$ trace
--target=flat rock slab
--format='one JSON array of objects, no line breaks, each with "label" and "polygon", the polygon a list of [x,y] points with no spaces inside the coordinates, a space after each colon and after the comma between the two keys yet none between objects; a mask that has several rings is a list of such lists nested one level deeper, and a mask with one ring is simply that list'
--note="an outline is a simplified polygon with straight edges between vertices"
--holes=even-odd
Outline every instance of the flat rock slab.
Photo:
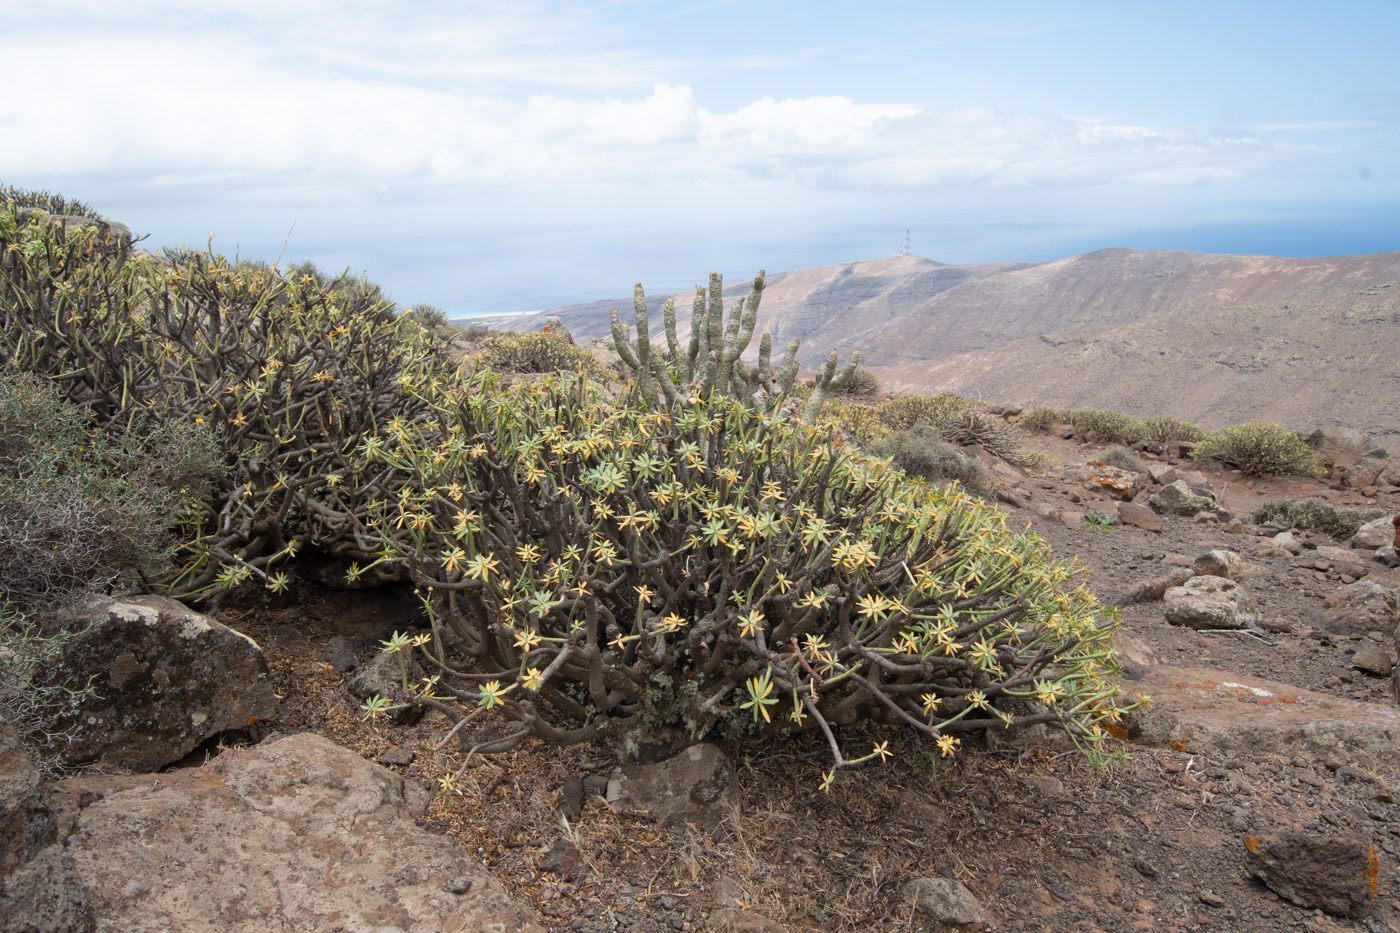
[{"label": "flat rock slab", "polygon": [[1268,754],[1309,757],[1319,761],[1332,757],[1372,770],[1400,774],[1400,707],[1363,703],[1321,694],[1294,686],[1219,670],[1158,666],[1145,668],[1131,688],[1152,697],[1152,710],[1132,714],[1128,732],[1144,744],[1172,743],[1191,750],[1213,749],[1228,755]]},{"label": "flat rock slab", "polygon": [[319,736],[304,734],[225,753],[202,768],[150,776],[141,786],[117,791],[84,808],[62,849],[97,911],[96,933],[212,933],[230,930],[341,930],[345,933],[442,933],[539,931],[531,912],[516,903],[454,840],[426,832],[413,824],[425,794],[402,778]]},{"label": "flat rock slab", "polygon": [[688,821],[703,826],[714,826],[739,803],[739,790],[732,765],[715,744],[705,743],[692,746],[664,761],[647,764],[631,764],[615,769],[607,787],[607,802],[618,812],[645,813],[665,827]]}]

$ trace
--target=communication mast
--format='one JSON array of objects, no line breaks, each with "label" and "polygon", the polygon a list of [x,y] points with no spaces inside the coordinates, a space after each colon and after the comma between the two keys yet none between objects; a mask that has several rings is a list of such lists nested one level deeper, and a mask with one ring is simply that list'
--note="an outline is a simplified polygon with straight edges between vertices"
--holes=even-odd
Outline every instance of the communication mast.
[{"label": "communication mast", "polygon": [[910,232],[907,228],[900,246],[897,256],[911,256],[911,247]]}]

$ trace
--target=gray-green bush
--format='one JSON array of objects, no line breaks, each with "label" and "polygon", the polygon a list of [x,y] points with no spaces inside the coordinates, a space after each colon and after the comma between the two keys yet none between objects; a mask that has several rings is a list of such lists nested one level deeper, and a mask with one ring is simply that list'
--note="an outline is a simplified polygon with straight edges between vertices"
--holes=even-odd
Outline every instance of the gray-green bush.
[{"label": "gray-green bush", "polygon": [[1272,525],[1324,533],[1338,539],[1346,539],[1355,534],[1363,524],[1392,513],[1379,509],[1359,509],[1334,506],[1322,498],[1280,498],[1267,501],[1253,510],[1251,517],[1255,523]]},{"label": "gray-green bush", "polygon": [[65,643],[79,633],[58,629],[47,633],[15,607],[0,599],[0,723],[7,723],[14,729],[32,764],[42,772],[54,773],[58,768],[63,756],[62,750],[77,727],[61,728],[56,724],[72,719],[73,714],[93,691],[89,684],[47,683],[33,674],[52,665],[59,656]]},{"label": "gray-green bush", "polygon": [[907,474],[938,484],[956,482],[973,491],[980,491],[988,487],[989,477],[981,460],[964,456],[953,446],[942,439],[937,429],[930,425],[916,425],[897,431],[888,437],[870,444],[868,448],[873,455],[887,458]]},{"label": "gray-green bush", "polygon": [[221,471],[222,458],[211,433],[194,424],[149,425],[141,420],[116,440],[101,435],[79,409],[63,404],[51,385],[36,378],[0,371],[0,597],[20,608],[30,609],[89,591],[98,591],[160,571],[172,543],[169,530],[188,501],[203,494],[209,482]]}]

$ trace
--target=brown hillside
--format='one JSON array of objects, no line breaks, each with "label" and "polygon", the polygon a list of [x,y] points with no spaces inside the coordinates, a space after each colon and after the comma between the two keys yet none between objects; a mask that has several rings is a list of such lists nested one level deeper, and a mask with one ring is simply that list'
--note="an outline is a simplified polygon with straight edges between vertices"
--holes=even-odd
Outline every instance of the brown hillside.
[{"label": "brown hillside", "polygon": [[[856,349],[894,391],[951,391],[1002,401],[1077,407],[1112,407],[1138,415],[1169,414],[1211,426],[1256,419],[1276,420],[1301,430],[1340,423],[1367,427],[1400,450],[1400,361],[1392,349],[1400,326],[1400,252],[1306,259],[1109,249],[1041,264],[993,263],[953,267],[917,257],[895,257],[777,274],[769,277],[761,323],[781,342],[801,336],[803,363],[811,367],[835,347],[845,355]],[[577,337],[606,334],[609,308],[619,307],[630,322],[630,299],[553,310]],[[676,295],[682,325],[688,317],[693,292]],[[747,291],[747,281],[725,287],[735,301]],[[655,295],[648,304],[658,310],[665,296]],[[527,328],[543,316],[516,320]]]}]

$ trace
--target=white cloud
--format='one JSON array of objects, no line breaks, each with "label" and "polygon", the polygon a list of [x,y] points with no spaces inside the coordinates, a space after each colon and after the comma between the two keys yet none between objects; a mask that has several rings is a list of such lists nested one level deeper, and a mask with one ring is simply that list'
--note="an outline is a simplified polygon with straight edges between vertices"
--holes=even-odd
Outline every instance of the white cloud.
[{"label": "white cloud", "polygon": [[1318,119],[1259,124],[1252,124],[1245,127],[1248,132],[1265,133],[1288,132],[1314,133],[1374,128],[1387,125],[1383,122],[1366,119]]},{"label": "white cloud", "polygon": [[[522,3],[511,6],[283,0],[223,0],[198,7],[156,0],[131,0],[123,6],[63,0],[16,19],[0,41],[0,86],[27,89],[0,99],[0,175],[20,184],[28,174],[105,176],[133,183],[242,179],[257,187],[440,185],[561,186],[660,178],[679,188],[699,180],[743,176],[785,179],[807,187],[904,189],[964,185],[1000,187],[1102,184],[1180,185],[1232,178],[1306,150],[1251,138],[1206,138],[1170,128],[1112,123],[1086,117],[1003,112],[984,107],[930,108],[899,102],[861,102],[840,96],[764,97],[727,110],[708,108],[691,86],[667,79],[678,63],[604,47],[608,28],[585,10]],[[65,67],[54,68],[51,50],[62,26]]]}]

